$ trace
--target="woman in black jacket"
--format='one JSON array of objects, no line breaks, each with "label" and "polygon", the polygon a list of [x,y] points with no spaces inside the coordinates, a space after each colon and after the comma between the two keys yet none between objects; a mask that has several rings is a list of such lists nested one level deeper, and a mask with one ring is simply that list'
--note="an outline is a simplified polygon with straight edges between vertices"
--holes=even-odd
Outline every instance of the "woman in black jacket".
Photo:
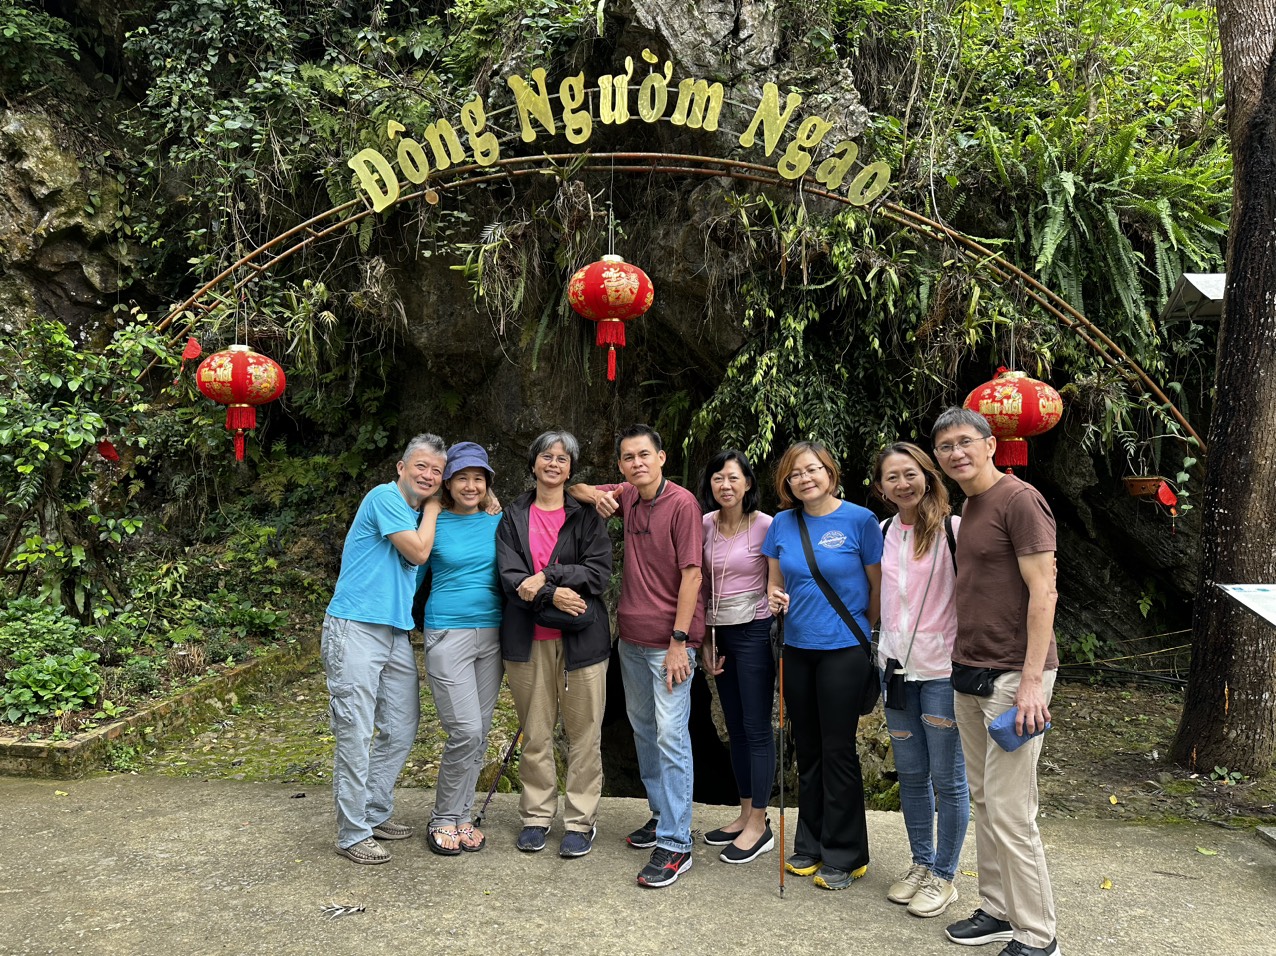
[{"label": "woman in black jacket", "polygon": [[603,600],[612,569],[611,545],[602,518],[593,510],[563,493],[579,455],[578,441],[566,431],[550,431],[539,436],[531,445],[527,461],[537,487],[516,499],[504,513],[497,534],[497,562],[506,603],[499,636],[507,678],[523,729],[524,743],[520,762],[522,830],[515,846],[524,853],[542,851],[556,812],[558,793],[553,734],[561,711],[568,744],[564,821],[566,830],[559,849],[560,857],[581,857],[591,850],[602,783],[601,724],[605,703],[606,672],[611,646],[609,616]]}]

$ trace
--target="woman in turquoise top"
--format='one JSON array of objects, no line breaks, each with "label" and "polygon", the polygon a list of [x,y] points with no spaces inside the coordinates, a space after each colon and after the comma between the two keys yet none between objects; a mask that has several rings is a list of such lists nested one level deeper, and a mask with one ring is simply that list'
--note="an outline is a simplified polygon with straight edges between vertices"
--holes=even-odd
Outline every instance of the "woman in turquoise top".
[{"label": "woman in turquoise top", "polygon": [[422,573],[431,573],[431,586],[424,613],[424,644],[429,683],[440,723],[447,736],[439,767],[436,795],[427,841],[431,850],[447,857],[483,849],[486,837],[471,825],[471,812],[503,671],[499,640],[502,600],[497,571],[495,534],[501,518],[483,511],[493,473],[483,447],[471,442],[460,442],[448,449],[441,499],[431,499],[424,508],[422,524],[435,523],[434,545]]}]

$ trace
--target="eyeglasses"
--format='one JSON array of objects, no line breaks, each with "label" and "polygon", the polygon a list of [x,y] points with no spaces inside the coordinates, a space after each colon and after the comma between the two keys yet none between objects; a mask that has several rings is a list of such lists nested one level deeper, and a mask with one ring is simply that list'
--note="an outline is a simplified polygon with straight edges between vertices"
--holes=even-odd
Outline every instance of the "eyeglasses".
[{"label": "eyeglasses", "polygon": [[936,454],[945,457],[950,457],[957,449],[967,453],[970,448],[978,442],[986,441],[988,437],[972,438],[966,437],[954,443],[946,443],[935,446],[934,450]]},{"label": "eyeglasses", "polygon": [[826,466],[821,465],[811,466],[802,470],[796,470],[788,474],[787,479],[790,483],[796,482],[805,477],[813,479],[826,470]]}]

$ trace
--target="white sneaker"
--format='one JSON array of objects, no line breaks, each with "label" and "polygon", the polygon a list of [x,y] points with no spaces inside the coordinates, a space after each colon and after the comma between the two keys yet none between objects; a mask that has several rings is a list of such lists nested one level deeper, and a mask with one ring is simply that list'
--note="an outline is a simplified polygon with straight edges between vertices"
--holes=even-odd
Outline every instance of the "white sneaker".
[{"label": "white sneaker", "polygon": [[908,904],[913,898],[922,884],[930,874],[929,868],[922,864],[913,864],[906,873],[890,886],[887,895],[889,901],[899,904]]},{"label": "white sneaker", "polygon": [[922,918],[929,918],[939,916],[954,902],[958,899],[958,894],[953,883],[941,879],[929,873],[908,905],[908,911],[911,915]]}]

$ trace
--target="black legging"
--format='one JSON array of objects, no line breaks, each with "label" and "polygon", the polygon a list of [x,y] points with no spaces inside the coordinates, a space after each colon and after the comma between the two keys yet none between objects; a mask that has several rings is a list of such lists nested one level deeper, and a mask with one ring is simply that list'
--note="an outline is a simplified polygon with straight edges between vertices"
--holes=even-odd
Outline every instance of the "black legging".
[{"label": "black legging", "polygon": [[836,650],[810,650],[787,645],[784,649],[784,699],[792,724],[799,775],[799,817],[793,851],[842,870],[853,871],[870,862],[861,767],[856,742],[860,695],[870,666],[868,657],[858,645]]}]

